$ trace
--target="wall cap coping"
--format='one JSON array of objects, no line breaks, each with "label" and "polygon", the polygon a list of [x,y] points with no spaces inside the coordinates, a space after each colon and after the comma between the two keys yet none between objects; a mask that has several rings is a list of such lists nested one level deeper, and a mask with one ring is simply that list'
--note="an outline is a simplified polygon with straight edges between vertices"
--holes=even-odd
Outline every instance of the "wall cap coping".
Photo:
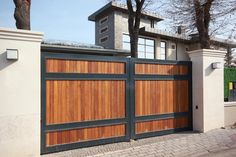
[{"label": "wall cap coping", "polygon": [[236,101],[232,102],[224,102],[224,107],[236,107]]},{"label": "wall cap coping", "polygon": [[38,42],[42,42],[43,37],[43,33],[41,32],[32,31],[26,30],[14,29],[8,28],[4,28],[0,27],[0,39],[13,40],[25,41]]},{"label": "wall cap coping", "polygon": [[198,49],[200,50],[196,50],[187,52],[190,57],[197,57],[202,56],[202,57],[204,56],[209,57],[213,57],[224,58],[227,52],[225,51],[218,50],[206,49]]}]

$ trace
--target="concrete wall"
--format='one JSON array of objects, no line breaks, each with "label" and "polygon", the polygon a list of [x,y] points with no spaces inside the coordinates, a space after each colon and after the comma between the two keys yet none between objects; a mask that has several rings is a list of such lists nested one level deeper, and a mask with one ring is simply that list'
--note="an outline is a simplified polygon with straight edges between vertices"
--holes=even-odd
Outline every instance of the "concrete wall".
[{"label": "concrete wall", "polygon": [[[0,28],[0,101],[1,99],[0,108],[0,152],[0,156],[11,157],[26,157],[39,156],[40,152],[40,46],[42,38],[42,33],[29,31],[15,30]],[[15,61],[6,60],[6,49],[17,49],[19,54],[19,59]]]},{"label": "concrete wall", "polygon": [[[192,88],[193,94],[193,129],[197,131],[204,132],[217,128],[224,126],[224,98],[223,81],[224,77],[223,70],[225,51],[202,49],[204,50],[199,50],[188,52],[190,56],[192,62],[192,66],[193,90]],[[211,65],[215,62],[220,62],[222,67],[219,69],[212,69]]]},{"label": "concrete wall", "polygon": [[236,102],[225,102],[224,106],[224,110],[225,114],[224,112],[225,117],[224,118],[225,126],[230,126],[235,124],[236,122]]},{"label": "concrete wall", "polygon": [[180,61],[189,61],[190,59],[186,50],[186,48],[189,48],[189,46],[183,43],[179,42],[177,44],[177,60]]},{"label": "concrete wall", "polygon": [[[114,31],[115,33],[114,28],[115,28],[114,25],[115,24],[114,17],[114,12],[106,15],[105,15],[99,19],[95,22],[95,44],[98,45],[103,46],[105,48],[109,49],[113,49],[115,48],[114,41]],[[108,40],[105,42],[101,43],[100,40],[101,39],[105,37],[108,37]],[[102,24],[100,24],[100,20],[106,18],[108,18],[107,22],[105,22]],[[100,32],[100,30],[104,28],[107,27],[108,29],[108,31],[107,31],[103,33]]]}]

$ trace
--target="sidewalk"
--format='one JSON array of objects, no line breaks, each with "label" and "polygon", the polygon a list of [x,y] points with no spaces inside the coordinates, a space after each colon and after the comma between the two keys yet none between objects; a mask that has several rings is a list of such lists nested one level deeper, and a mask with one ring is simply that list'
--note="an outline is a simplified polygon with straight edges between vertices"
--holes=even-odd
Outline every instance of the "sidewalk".
[{"label": "sidewalk", "polygon": [[236,129],[215,129],[217,130],[210,131],[206,133],[200,133],[186,132],[175,134],[157,137],[144,139],[131,142],[125,142],[105,145],[101,146],[79,149],[64,152],[56,153],[49,155],[45,155],[42,157],[76,157],[83,156],[106,157],[141,157],[154,157],[158,156],[162,157],[169,157],[180,156],[178,157],[190,156],[194,157],[201,156],[214,156],[223,153],[236,154]]}]

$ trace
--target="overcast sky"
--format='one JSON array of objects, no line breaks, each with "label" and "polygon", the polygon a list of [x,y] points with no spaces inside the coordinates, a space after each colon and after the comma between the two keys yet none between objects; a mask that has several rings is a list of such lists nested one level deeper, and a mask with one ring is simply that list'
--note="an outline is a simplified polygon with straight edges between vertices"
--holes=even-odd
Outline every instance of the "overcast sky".
[{"label": "overcast sky", "polygon": [[[60,0],[32,0],[31,9],[31,30],[44,32],[44,39],[57,39],[64,40],[75,41],[83,43],[87,43],[94,44],[95,36],[95,27],[94,22],[88,21],[88,16],[97,10],[105,4],[107,0],[66,0],[68,1]],[[15,28],[15,21],[13,16],[15,7],[13,1],[14,0],[0,0],[0,27]]]}]

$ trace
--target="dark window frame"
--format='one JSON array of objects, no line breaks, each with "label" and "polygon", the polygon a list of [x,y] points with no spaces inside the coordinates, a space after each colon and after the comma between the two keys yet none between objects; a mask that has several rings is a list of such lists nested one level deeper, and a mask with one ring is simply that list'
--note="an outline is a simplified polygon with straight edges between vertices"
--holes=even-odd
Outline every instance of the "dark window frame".
[{"label": "dark window frame", "polygon": [[100,34],[102,34],[108,31],[108,26],[106,26],[100,29]]},{"label": "dark window frame", "polygon": [[104,36],[106,37],[102,37],[98,40],[100,40],[100,43],[104,43],[108,41],[108,36]]},{"label": "dark window frame", "polygon": [[[155,39],[144,37],[139,37],[139,41],[140,39],[144,39],[144,44],[140,44],[138,41],[138,47],[139,45],[144,46],[144,50],[145,49],[143,53],[144,53],[145,59],[147,55],[147,47],[153,47],[153,58],[151,59],[156,59],[156,52],[155,54],[156,50],[156,44]],[[146,44],[146,40],[150,40],[153,41],[153,45],[148,45]],[[130,44],[130,41],[124,41],[124,39],[122,36],[122,44],[123,45],[125,44],[123,43]],[[129,38],[129,35],[127,34],[123,34],[123,36],[128,36]],[[139,49],[138,51],[138,57],[139,55]],[[123,49],[125,48],[122,46]],[[148,59],[150,59],[149,57]]]},{"label": "dark window frame", "polygon": [[101,25],[107,22],[108,20],[108,16],[105,17],[99,20],[99,24]]},{"label": "dark window frame", "polygon": [[153,20],[151,20],[151,28],[155,28],[155,21]]}]

